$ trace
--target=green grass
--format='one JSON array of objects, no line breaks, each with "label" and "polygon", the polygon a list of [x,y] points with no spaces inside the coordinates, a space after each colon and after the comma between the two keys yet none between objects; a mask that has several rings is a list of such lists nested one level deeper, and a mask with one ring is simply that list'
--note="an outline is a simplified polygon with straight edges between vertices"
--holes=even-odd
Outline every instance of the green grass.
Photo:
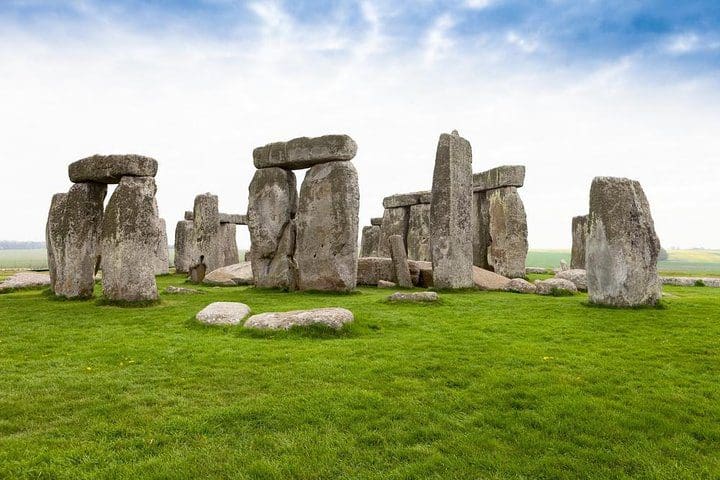
[{"label": "green grass", "polygon": [[[200,288],[206,295],[163,295],[161,305],[143,309],[97,305],[98,301],[58,301],[37,290],[0,296],[0,478],[163,478],[333,478],[373,479],[578,478],[718,478],[720,474],[720,331],[718,290],[702,287],[671,287],[663,309],[614,310],[587,307],[586,296],[556,297],[483,292],[443,294],[441,305],[395,305],[384,302],[390,291],[364,287],[353,295],[291,294],[247,288]],[[203,327],[192,318],[209,301],[244,301],[256,312],[341,305],[355,312],[356,323],[340,334],[320,330],[257,334],[237,328]],[[160,287],[184,282],[180,276],[159,277]]]}]

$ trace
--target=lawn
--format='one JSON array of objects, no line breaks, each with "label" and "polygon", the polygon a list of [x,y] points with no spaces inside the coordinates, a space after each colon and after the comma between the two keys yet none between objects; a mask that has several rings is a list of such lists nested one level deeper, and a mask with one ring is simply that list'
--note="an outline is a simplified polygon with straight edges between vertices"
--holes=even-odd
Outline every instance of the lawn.
[{"label": "lawn", "polygon": [[[662,309],[620,310],[588,307],[585,295],[554,297],[482,292],[443,294],[441,305],[391,305],[384,301],[389,291],[366,287],[351,295],[285,293],[244,288],[201,288],[205,295],[164,296],[160,305],[145,309],[100,306],[94,301],[57,301],[39,289],[0,296],[0,478],[248,478],[446,479],[451,478],[718,478],[720,474],[720,321],[720,292],[715,289],[670,287]],[[239,328],[203,327],[193,321],[194,314],[210,301],[244,301],[256,312],[339,305],[353,310],[357,322],[341,335],[318,330],[254,335]],[[181,276],[159,277],[160,288],[185,282]]]}]

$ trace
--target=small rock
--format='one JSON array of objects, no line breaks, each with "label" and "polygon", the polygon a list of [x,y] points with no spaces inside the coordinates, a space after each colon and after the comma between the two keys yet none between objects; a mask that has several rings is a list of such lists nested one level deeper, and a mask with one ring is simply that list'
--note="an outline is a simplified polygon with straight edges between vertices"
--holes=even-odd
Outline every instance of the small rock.
[{"label": "small rock", "polygon": [[483,290],[504,290],[511,280],[507,278],[490,271],[473,266],[473,283],[479,288]]},{"label": "small rock", "polygon": [[578,288],[569,280],[558,278],[552,278],[545,280],[536,280],[535,285],[537,289],[536,293],[540,295],[552,295],[555,293],[561,294],[576,293]]},{"label": "small rock", "polygon": [[171,286],[167,286],[163,293],[170,294],[204,294],[204,292],[196,289],[187,288],[183,287]]},{"label": "small rock", "polygon": [[237,302],[214,302],[207,306],[196,315],[196,319],[202,323],[209,325],[238,325],[250,312],[250,308],[245,304]]},{"label": "small rock", "polygon": [[397,284],[393,282],[384,280],[379,280],[377,284],[378,288],[394,288],[398,285]]},{"label": "small rock", "polygon": [[11,290],[44,286],[50,285],[50,274],[31,272],[19,272],[1,282],[0,283],[0,292]]},{"label": "small rock", "polygon": [[205,275],[203,283],[216,286],[253,285],[253,278],[251,262],[247,261],[219,268]]},{"label": "small rock", "polygon": [[264,329],[275,330],[282,329],[287,330],[296,326],[305,327],[313,325],[323,325],[338,330],[345,325],[354,321],[354,316],[349,310],[342,308],[319,308],[321,309],[291,311],[285,312],[272,312],[255,315],[248,319],[244,326],[246,328]]},{"label": "small rock", "polygon": [[520,278],[515,278],[510,280],[504,290],[519,293],[536,293],[537,287],[531,283],[524,279]]},{"label": "small rock", "polygon": [[563,270],[557,273],[555,278],[565,279],[571,281],[576,287],[580,291],[587,291],[587,275],[586,270],[582,269],[571,269],[567,270]]},{"label": "small rock", "polygon": [[439,297],[436,292],[397,292],[388,297],[388,300],[392,302],[434,302],[438,301]]}]

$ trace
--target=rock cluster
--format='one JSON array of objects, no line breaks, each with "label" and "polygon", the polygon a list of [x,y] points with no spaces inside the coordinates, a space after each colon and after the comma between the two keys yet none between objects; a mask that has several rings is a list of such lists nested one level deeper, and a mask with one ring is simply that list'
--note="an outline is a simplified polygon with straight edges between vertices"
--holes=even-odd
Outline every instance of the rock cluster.
[{"label": "rock cluster", "polygon": [[[349,291],[355,288],[357,275],[357,250],[359,195],[357,172],[351,162],[357,151],[356,143],[347,135],[329,135],[315,138],[302,137],[285,142],[278,142],[254,149],[253,155],[256,171],[249,188],[248,223],[252,243],[251,254],[252,268],[256,287],[293,290]],[[309,167],[298,196],[294,170]]]}]

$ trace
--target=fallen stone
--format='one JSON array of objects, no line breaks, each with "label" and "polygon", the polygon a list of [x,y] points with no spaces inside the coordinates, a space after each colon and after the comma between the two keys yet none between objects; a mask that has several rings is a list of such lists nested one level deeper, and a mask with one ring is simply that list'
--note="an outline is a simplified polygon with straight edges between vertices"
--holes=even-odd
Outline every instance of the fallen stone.
[{"label": "fallen stone", "polygon": [[167,286],[163,293],[170,294],[204,294],[205,292],[195,289],[183,287],[171,286]]},{"label": "fallen stone", "polygon": [[494,168],[483,172],[477,173],[473,175],[473,191],[484,191],[506,187],[514,187],[518,188],[523,186],[525,175],[525,166],[517,165],[507,165]]},{"label": "fallen stone", "polygon": [[388,297],[389,302],[412,303],[437,302],[439,298],[438,294],[435,292],[397,292]]},{"label": "fallen stone", "polygon": [[202,310],[196,315],[196,319],[200,322],[209,325],[238,325],[250,312],[250,308],[245,304],[237,302],[215,302],[210,304]]},{"label": "fallen stone", "polygon": [[407,237],[407,255],[409,259],[424,261],[431,261],[430,242],[430,210],[431,208],[429,204],[418,204],[410,207]]},{"label": "fallen stone", "polygon": [[544,280],[535,280],[536,293],[540,295],[548,295],[567,294],[576,293],[577,289],[571,281],[559,278],[552,278]]},{"label": "fallen stone", "polygon": [[354,316],[349,310],[342,308],[320,308],[312,310],[301,310],[285,312],[274,312],[255,315],[249,318],[244,325],[245,328],[276,330],[281,329],[288,330],[294,327],[306,327],[314,325],[323,325],[338,330],[344,326],[354,321]]},{"label": "fallen stone", "polygon": [[49,286],[51,283],[50,275],[48,274],[32,272],[19,272],[0,282],[0,292],[4,292],[28,288],[32,288],[45,286]]},{"label": "fallen stone", "polygon": [[389,237],[392,235],[399,235],[406,239],[409,226],[409,208],[403,207],[395,208],[385,209],[380,232],[377,255],[380,257],[390,257],[390,252]]},{"label": "fallen stone", "polygon": [[582,269],[568,269],[570,270],[559,271],[555,276],[555,278],[565,279],[571,281],[576,287],[578,291],[587,291],[587,275],[586,270]]},{"label": "fallen stone", "polygon": [[572,218],[572,243],[570,267],[572,269],[585,269],[586,243],[588,228],[588,215],[581,216],[577,216]]},{"label": "fallen stone", "polygon": [[527,274],[546,274],[553,273],[551,269],[546,268],[542,267],[527,267],[525,271],[526,271]]},{"label": "fallen stone", "polygon": [[388,281],[383,280],[379,280],[377,284],[378,287],[381,288],[394,288],[398,285],[396,283]]},{"label": "fallen stone", "polygon": [[489,215],[489,234],[491,241],[487,254],[489,263],[493,271],[509,278],[519,278],[525,276],[525,267],[528,248],[528,232],[526,215],[523,203],[515,187],[505,187],[488,191]]},{"label": "fallen stone", "polygon": [[202,282],[206,284],[218,286],[227,286],[250,285],[254,283],[251,262],[246,262],[248,261],[222,267],[206,274]]},{"label": "fallen stone", "polygon": [[413,286],[413,284],[408,264],[407,255],[405,249],[405,245],[402,237],[398,235],[392,235],[389,239],[391,250],[391,259],[392,259],[395,272],[395,278],[399,286],[403,288],[409,288]]},{"label": "fallen stone", "polygon": [[157,174],[158,165],[157,161],[148,157],[132,154],[125,155],[96,155],[71,163],[68,168],[70,180],[74,183],[94,182],[108,184],[118,184],[124,176],[145,177],[153,177]]},{"label": "fallen stone", "polygon": [[421,192],[414,192],[392,195],[383,199],[383,207],[386,208],[408,207],[422,203],[429,203],[431,196],[431,192],[423,191]]},{"label": "fallen stone", "polygon": [[380,218],[371,218],[371,225],[374,226],[381,226],[382,224],[382,217],[378,217]]},{"label": "fallen stone", "polygon": [[511,280],[496,273],[473,266],[472,268],[473,274],[473,281],[475,286],[482,290],[504,290],[508,285]]},{"label": "fallen stone", "polygon": [[531,283],[524,279],[520,278],[511,279],[504,290],[519,293],[536,293],[537,287]]},{"label": "fallen stone", "polygon": [[684,287],[703,286],[716,288],[720,287],[720,278],[706,277],[672,277],[664,276],[660,278],[663,285],[684,286]]},{"label": "fallen stone", "polygon": [[353,139],[347,135],[327,135],[313,138],[304,137],[296,138],[287,142],[278,142],[254,149],[253,154],[254,164],[257,169],[276,167],[287,169],[303,169],[319,164],[336,161],[348,161],[353,159],[357,152],[357,145]]},{"label": "fallen stone", "polygon": [[360,254],[361,257],[369,257],[376,256],[378,252],[378,246],[380,234],[380,226],[365,226],[362,231]]},{"label": "fallen stone", "polygon": [[188,273],[193,263],[193,259],[197,256],[194,247],[195,243],[193,233],[194,229],[193,222],[188,220],[182,220],[177,223],[175,233],[175,241],[174,246],[175,250],[174,261],[175,269],[177,273]]}]

